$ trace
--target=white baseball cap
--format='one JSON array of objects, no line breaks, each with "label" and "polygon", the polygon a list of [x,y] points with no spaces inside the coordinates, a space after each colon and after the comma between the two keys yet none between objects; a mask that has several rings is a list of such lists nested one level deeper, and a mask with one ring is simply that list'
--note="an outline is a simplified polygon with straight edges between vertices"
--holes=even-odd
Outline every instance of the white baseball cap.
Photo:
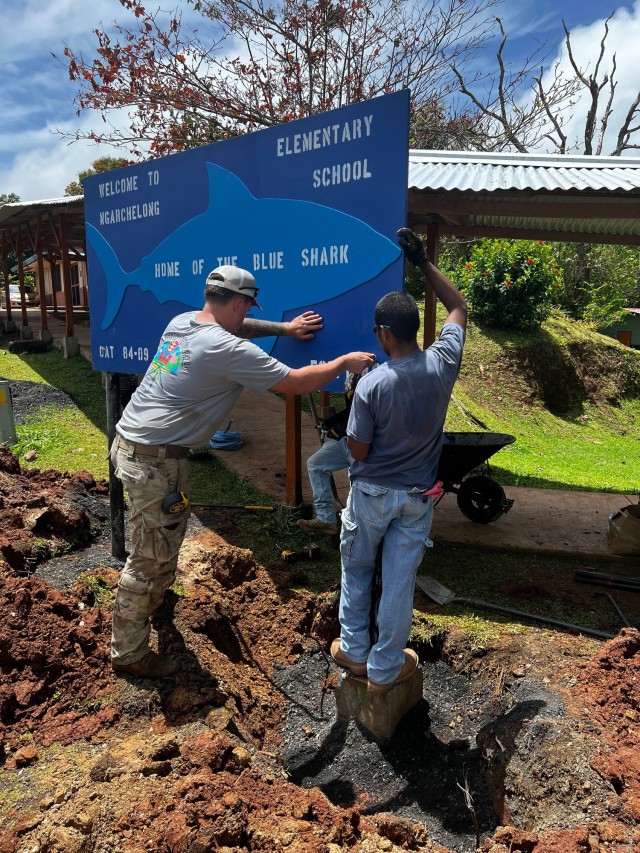
[{"label": "white baseball cap", "polygon": [[206,280],[206,285],[216,286],[245,296],[251,300],[251,304],[263,310],[255,298],[259,291],[254,276],[246,270],[232,265],[223,265],[216,268],[209,273]]}]

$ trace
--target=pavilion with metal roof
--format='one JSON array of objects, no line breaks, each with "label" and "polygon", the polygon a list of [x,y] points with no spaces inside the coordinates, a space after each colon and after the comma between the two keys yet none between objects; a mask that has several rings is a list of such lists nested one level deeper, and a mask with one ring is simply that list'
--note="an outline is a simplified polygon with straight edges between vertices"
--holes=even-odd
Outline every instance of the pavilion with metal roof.
[{"label": "pavilion with metal roof", "polygon": [[[437,263],[439,237],[448,235],[636,245],[640,245],[640,158],[579,157],[570,155],[511,154],[413,150],[409,152],[408,193],[408,226],[426,235],[429,257]],[[0,207],[0,242],[5,283],[8,289],[8,253],[29,251],[38,257],[40,282],[45,252],[62,259],[67,335],[74,335],[69,268],[71,251],[85,255],[84,201],[82,196],[41,201],[10,203]],[[299,434],[299,399],[297,407],[287,402],[287,498],[292,505],[301,502],[301,475]],[[435,339],[435,297],[428,287],[425,302],[425,347]],[[41,329],[46,331],[46,309],[41,295]],[[22,325],[27,327],[27,315],[23,304]],[[23,274],[19,267],[20,285],[24,287]],[[7,298],[7,318],[11,316]]]},{"label": "pavilion with metal roof", "polygon": [[[640,245],[640,158],[602,157],[508,153],[410,150],[408,160],[408,225],[427,236],[428,252],[433,261],[437,261],[439,237],[444,236],[493,237]],[[33,252],[41,266],[46,256],[62,263],[68,334],[73,334],[69,263],[73,254],[86,254],[83,196],[56,199],[10,203],[0,207],[0,244],[6,285],[8,281],[7,257],[11,251],[18,255],[25,251]],[[435,333],[434,301],[427,298],[425,308],[425,342],[430,343]],[[41,327],[46,330],[46,311],[41,293]],[[22,323],[27,324],[26,314],[23,310]]]},{"label": "pavilion with metal roof", "polygon": [[[410,150],[409,155],[408,206],[408,225],[417,231],[426,234],[429,257],[437,262],[439,237],[447,235],[454,236],[535,239],[550,241],[640,245],[640,158],[608,158],[565,155],[503,154],[472,152]],[[427,299],[425,303],[425,346],[435,337],[435,300]]]},{"label": "pavilion with metal roof", "polygon": [[[0,206],[0,255],[4,280],[7,325],[11,329],[13,322],[8,294],[9,280],[9,254],[15,254],[17,261],[18,282],[22,292],[24,291],[24,253],[28,252],[36,258],[40,305],[40,336],[46,337],[48,328],[44,288],[44,263],[54,264],[60,262],[62,270],[62,281],[67,341],[73,340],[73,319],[71,259],[86,255],[86,245],[83,195],[53,199],[10,203]],[[25,301],[23,299],[21,313],[21,335],[27,336],[26,329],[30,333]]]}]

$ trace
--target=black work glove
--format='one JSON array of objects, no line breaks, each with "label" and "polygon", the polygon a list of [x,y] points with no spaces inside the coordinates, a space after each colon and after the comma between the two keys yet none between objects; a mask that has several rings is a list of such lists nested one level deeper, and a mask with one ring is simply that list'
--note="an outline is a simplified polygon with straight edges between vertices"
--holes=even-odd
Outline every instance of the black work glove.
[{"label": "black work glove", "polygon": [[404,252],[405,257],[414,265],[421,268],[426,261],[426,257],[423,245],[420,239],[411,229],[406,227],[398,229],[397,233],[398,241]]}]

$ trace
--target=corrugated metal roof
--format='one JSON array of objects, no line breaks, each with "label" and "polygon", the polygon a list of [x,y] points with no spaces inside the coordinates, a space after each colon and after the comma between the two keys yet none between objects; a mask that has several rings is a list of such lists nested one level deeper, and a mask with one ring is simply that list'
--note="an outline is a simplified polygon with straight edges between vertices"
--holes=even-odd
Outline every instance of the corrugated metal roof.
[{"label": "corrugated metal roof", "polygon": [[84,197],[81,195],[50,199],[11,202],[0,206],[0,242],[4,235],[9,235],[12,240],[18,231],[22,232],[24,248],[34,249],[32,238],[41,224],[40,236],[43,247],[59,246],[61,237],[61,216],[65,221],[66,242],[77,247],[84,247],[85,237],[84,210]]},{"label": "corrugated metal roof", "polygon": [[640,158],[590,157],[566,155],[504,154],[474,152],[410,150],[409,155],[409,188],[448,191],[493,192],[498,190],[600,192],[640,192]]},{"label": "corrugated metal roof", "polygon": [[[420,229],[436,224],[441,234],[541,238],[551,240],[574,239],[578,241],[640,244],[640,158],[596,157],[508,153],[410,150],[409,155],[409,224]],[[67,224],[69,241],[81,246],[84,242],[84,208],[82,196],[10,203],[0,207],[0,232],[39,220],[53,224],[52,212],[68,210]]]},{"label": "corrugated metal roof", "polygon": [[50,211],[56,208],[65,207],[83,201],[83,196],[68,196],[63,198],[10,202],[0,206],[0,223],[22,217],[21,215],[32,216],[36,216],[42,213]]},{"label": "corrugated metal roof", "polygon": [[409,223],[419,229],[433,225],[441,235],[512,237],[553,240],[574,240],[578,242],[640,244],[640,158],[586,157],[582,156],[411,150],[409,154]]}]

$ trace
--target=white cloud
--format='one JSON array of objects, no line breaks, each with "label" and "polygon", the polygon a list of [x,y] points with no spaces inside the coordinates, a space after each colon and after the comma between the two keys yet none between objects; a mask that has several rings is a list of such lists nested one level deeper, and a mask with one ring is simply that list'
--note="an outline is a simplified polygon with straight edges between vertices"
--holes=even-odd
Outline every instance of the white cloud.
[{"label": "white cloud", "polygon": [[[632,8],[618,8],[609,23],[609,31],[605,44],[605,52],[596,78],[600,81],[612,70],[612,57],[615,52],[617,66],[615,78],[617,82],[613,107],[602,149],[602,155],[609,155],[614,148],[618,131],[631,104],[640,90],[640,76],[637,59],[637,45],[640,38],[640,0],[636,0]],[[606,16],[603,16],[588,26],[570,26],[570,39],[572,52],[576,63],[586,77],[594,73],[600,50]],[[573,153],[582,154],[585,122],[590,103],[590,94],[582,89],[573,107],[565,114],[563,128]],[[547,64],[548,69],[543,80],[550,81],[552,77],[555,62],[567,78],[574,75],[570,62],[566,46],[563,40]],[[600,93],[598,119],[594,148],[600,128],[600,122],[609,94],[608,84]],[[622,156],[634,156],[632,152],[627,152]]]},{"label": "white cloud", "polygon": [[[62,196],[66,185],[100,156],[127,156],[127,152],[110,146],[84,142],[70,144],[54,132],[60,129],[72,134],[77,130],[101,129],[102,119],[96,111],[83,111],[78,115],[73,100],[78,88],[68,77],[63,51],[66,43],[74,50],[92,56],[96,48],[95,28],[111,28],[114,20],[130,24],[134,17],[116,0],[94,0],[90,3],[67,0],[3,0],[0,4],[0,31],[11,36],[4,39],[0,56],[0,194],[14,192],[24,200]],[[576,16],[575,0],[522,0],[518,3],[505,3],[496,11],[502,18],[511,43],[519,43],[519,49],[549,40],[558,45],[547,64],[552,67],[554,53],[564,67],[569,67],[561,37],[560,20],[570,10]],[[602,152],[609,153],[612,146],[611,140],[639,86],[635,48],[640,36],[640,0],[635,0],[632,8],[618,8],[610,24],[609,48],[616,50],[618,63],[616,109],[610,123],[612,130]],[[589,26],[571,26],[575,57],[582,66],[594,61],[600,41],[604,17],[600,10],[600,0],[582,0],[579,11],[585,20],[598,16],[598,22]],[[573,110],[575,118],[566,125],[573,139],[580,134],[579,118],[584,118],[586,109],[583,102]],[[168,6],[181,8],[185,17],[194,15],[192,7],[178,0],[174,0]],[[487,71],[492,52],[486,51],[478,59],[478,67]],[[110,121],[127,128],[126,114],[110,116]],[[53,51],[62,61],[52,58]]]},{"label": "white cloud", "polygon": [[0,6],[0,31],[11,36],[3,39],[2,52],[2,62],[12,62],[21,63],[34,55],[41,56],[60,49],[63,42],[78,43],[82,46],[88,46],[93,39],[92,31],[102,24],[110,26],[115,19],[125,20],[128,14],[117,0],[92,0],[88,3],[71,0],[4,0]]},{"label": "white cloud", "polygon": [[[55,132],[60,130],[73,135],[78,130],[102,130],[102,118],[97,111],[83,111],[78,115],[74,99],[79,87],[69,79],[64,52],[66,44],[77,54],[84,52],[88,58],[94,55],[97,42],[94,30],[105,28],[112,33],[114,20],[126,25],[134,23],[134,16],[116,0],[92,0],[86,3],[75,0],[1,0],[0,5],[0,31],[11,36],[4,38],[0,55],[0,117],[0,193],[16,193],[23,200],[61,197],[67,185],[101,156],[129,156],[127,151],[107,145],[88,142],[70,143]],[[109,123],[127,129],[126,111],[109,115]],[[190,6],[177,0],[168,5],[181,10],[185,21],[194,14]]]}]

